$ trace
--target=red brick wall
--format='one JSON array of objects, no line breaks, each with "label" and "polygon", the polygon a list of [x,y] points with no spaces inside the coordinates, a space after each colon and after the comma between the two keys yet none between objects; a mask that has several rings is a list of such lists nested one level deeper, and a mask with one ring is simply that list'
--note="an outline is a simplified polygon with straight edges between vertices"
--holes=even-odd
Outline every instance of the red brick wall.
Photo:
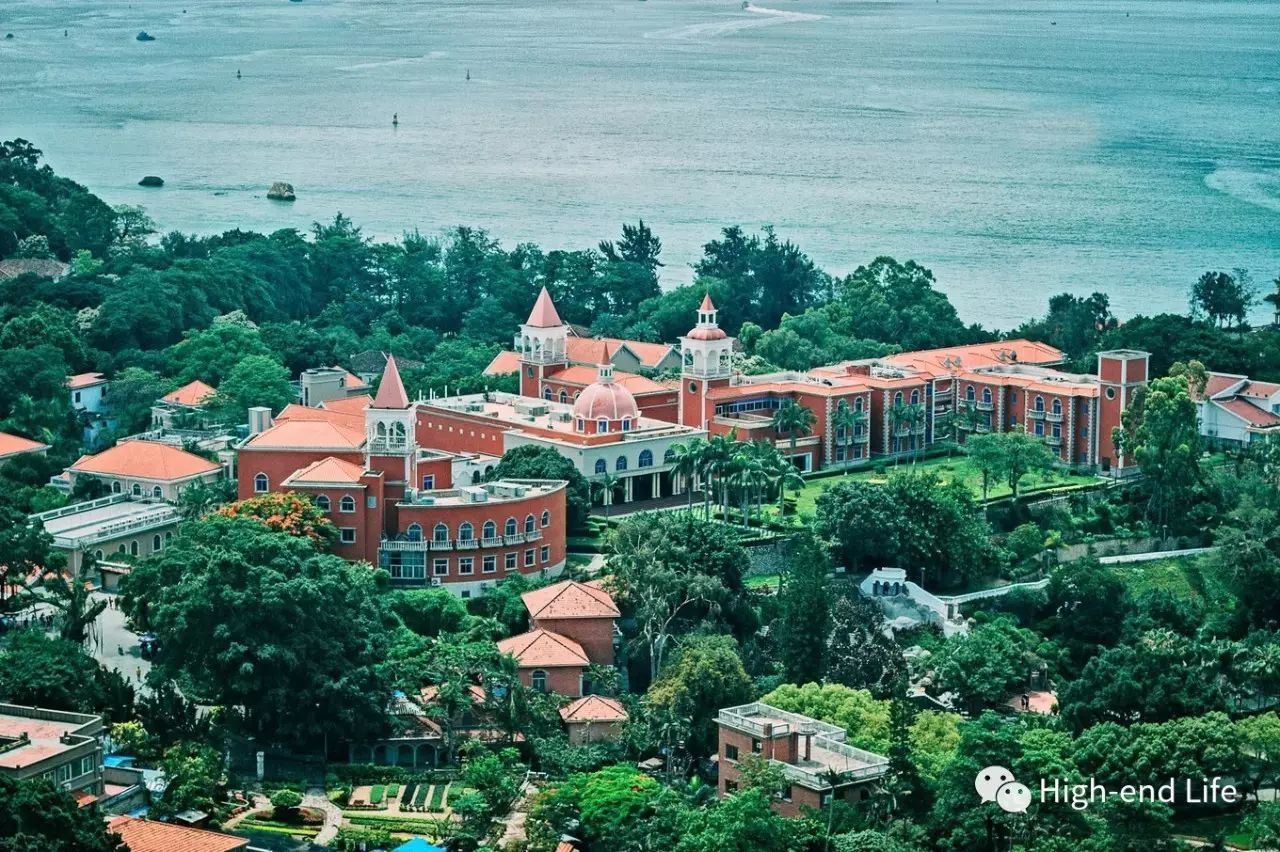
[{"label": "red brick wall", "polygon": [[621,736],[622,724],[617,722],[571,723],[566,725],[569,742],[574,745],[579,745],[587,743],[617,740]]},{"label": "red brick wall", "polygon": [[[581,681],[586,669],[579,667],[552,667],[540,669],[547,673],[547,688],[548,692],[575,698],[581,696]],[[536,667],[525,668],[521,667],[518,671],[518,675],[522,683],[528,687],[532,687],[532,674]]]},{"label": "red brick wall", "polygon": [[533,629],[542,629],[563,635],[576,641],[583,646],[591,662],[604,665],[614,665],[613,628],[614,620],[610,618],[574,618],[572,619],[534,619]]},{"label": "red brick wall", "polygon": [[362,452],[337,452],[322,450],[256,450],[248,446],[240,451],[238,459],[238,498],[243,499],[254,496],[254,480],[259,471],[268,475],[270,491],[280,491],[284,480],[294,472],[326,457],[335,457],[363,466],[364,458]]},{"label": "red brick wall", "polygon": [[446,411],[442,409],[422,407],[418,409],[416,435],[419,446],[456,453],[481,452],[500,457],[504,451],[503,433],[511,427],[493,419],[483,419]]},{"label": "red brick wall", "polygon": [[636,397],[637,404],[643,416],[671,423],[679,423],[679,392],[673,388],[670,392],[649,394]]}]

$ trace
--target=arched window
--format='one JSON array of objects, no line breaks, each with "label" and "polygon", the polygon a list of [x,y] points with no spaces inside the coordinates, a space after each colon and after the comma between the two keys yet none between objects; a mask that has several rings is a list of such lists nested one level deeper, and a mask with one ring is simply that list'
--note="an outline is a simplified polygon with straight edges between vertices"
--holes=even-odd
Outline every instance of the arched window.
[{"label": "arched window", "polygon": [[482,538],[487,539],[492,539],[496,537],[496,524],[492,520],[488,520],[483,524],[482,531]]},{"label": "arched window", "polygon": [[340,500],[340,512],[345,513],[353,513],[355,510],[355,500],[349,495],[345,495]]},{"label": "arched window", "polygon": [[448,527],[443,523],[437,523],[433,528],[433,541],[441,543],[448,541],[449,533]]},{"label": "arched window", "polygon": [[1036,395],[1034,402],[1034,409],[1039,412],[1043,412],[1045,410],[1044,405],[1044,400],[1042,396]]},{"label": "arched window", "polygon": [[153,538],[152,548],[153,552],[161,550],[163,545],[161,536],[157,533]]},{"label": "arched window", "polygon": [[547,692],[547,673],[543,670],[534,670],[531,675],[532,689],[537,692],[542,693]]},{"label": "arched window", "polygon": [[416,523],[411,523],[406,530],[406,536],[409,541],[417,542],[422,540],[422,528],[420,524]]},{"label": "arched window", "polygon": [[903,395],[900,391],[895,393],[894,398],[894,405],[901,405],[903,402]]},{"label": "arched window", "polygon": [[631,427],[631,418],[623,418],[621,427],[623,431],[630,431]]},{"label": "arched window", "polygon": [[469,522],[464,522],[459,525],[458,538],[461,541],[471,541],[474,537],[474,526]]},{"label": "arched window", "polygon": [[640,452],[638,459],[638,467],[644,468],[653,466],[653,454],[649,449],[645,449]]},{"label": "arched window", "polygon": [[142,489],[140,483],[134,483],[131,488],[131,492],[133,496],[142,496]]},{"label": "arched window", "polygon": [[112,481],[111,487],[112,493],[118,494],[122,492],[122,487],[120,481]]},{"label": "arched window", "polygon": [[543,398],[548,401],[552,400],[553,396],[553,393],[550,387],[544,387],[543,392]]},{"label": "arched window", "polygon": [[677,461],[676,452],[673,447],[668,447],[664,453],[664,464],[671,464]]},{"label": "arched window", "polygon": [[576,431],[580,433],[585,432],[585,422],[583,418],[577,418],[575,424]]},{"label": "arched window", "polygon": [[130,555],[135,556],[139,556],[139,546],[137,540],[130,542],[129,549]]},{"label": "arched window", "polygon": [[628,465],[627,460],[625,456],[619,456],[615,463],[615,469],[618,471],[623,471],[627,470]]},{"label": "arched window", "polygon": [[527,514],[524,524],[524,532],[529,533],[535,531],[536,520],[533,514]]},{"label": "arched window", "polygon": [[608,420],[604,418],[597,419],[597,432],[602,433],[606,433],[609,431],[609,427]]},{"label": "arched window", "polygon": [[1055,398],[1052,402],[1052,413],[1059,415],[1062,413],[1062,404],[1060,399]]},{"label": "arched window", "polygon": [[568,401],[568,395],[566,390],[562,389],[559,394],[559,402],[565,405]]},{"label": "arched window", "polygon": [[863,400],[860,396],[854,400],[854,412],[861,412],[863,409]]},{"label": "arched window", "polygon": [[330,498],[326,495],[320,494],[315,499],[316,506],[321,510],[325,512],[329,512],[331,508],[331,503]]},{"label": "arched window", "polygon": [[595,474],[603,474],[607,472],[607,462],[603,459],[597,459],[594,466],[594,470]]},{"label": "arched window", "polygon": [[518,527],[516,519],[513,517],[509,517],[506,521],[504,527],[504,534],[509,536],[516,535],[518,531]]},{"label": "arched window", "polygon": [[161,498],[163,494],[161,487],[157,485],[153,487],[152,492],[152,496],[155,498]]},{"label": "arched window", "polygon": [[975,401],[976,397],[975,394],[975,390],[972,385],[968,385],[966,391],[966,399],[969,401]]},{"label": "arched window", "polygon": [[258,473],[254,479],[254,489],[255,493],[266,493],[269,489],[269,481],[267,475],[264,473]]},{"label": "arched window", "polygon": [[917,388],[911,392],[911,404],[914,405],[919,403],[919,392]]},{"label": "arched window", "polygon": [[549,510],[543,510],[541,517],[541,527],[545,528],[550,526],[551,520],[551,516]]}]

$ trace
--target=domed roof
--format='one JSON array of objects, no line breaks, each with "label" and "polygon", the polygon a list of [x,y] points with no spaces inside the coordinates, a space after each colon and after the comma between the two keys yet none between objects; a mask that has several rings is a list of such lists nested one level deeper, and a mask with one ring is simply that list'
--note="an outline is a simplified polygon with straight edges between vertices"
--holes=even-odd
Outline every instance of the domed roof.
[{"label": "domed roof", "polygon": [[686,339],[707,341],[724,339],[728,336],[724,330],[718,327],[696,327],[686,334]]},{"label": "domed roof", "polygon": [[707,293],[698,310],[698,322],[690,332],[685,335],[686,339],[703,341],[720,340],[727,338],[727,333],[718,327],[716,320],[717,309]]},{"label": "domed roof", "polygon": [[584,389],[574,403],[573,411],[575,418],[590,420],[605,418],[612,421],[617,421],[624,418],[639,419],[639,410],[633,395],[623,386],[613,383],[604,383],[597,381]]}]

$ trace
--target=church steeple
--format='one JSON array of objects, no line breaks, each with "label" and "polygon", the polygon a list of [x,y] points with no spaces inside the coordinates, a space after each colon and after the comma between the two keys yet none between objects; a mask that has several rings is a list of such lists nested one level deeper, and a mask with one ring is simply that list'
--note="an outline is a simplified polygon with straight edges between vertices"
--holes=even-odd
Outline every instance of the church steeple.
[{"label": "church steeple", "polygon": [[547,289],[543,286],[527,321],[522,325],[513,345],[520,357],[520,392],[522,396],[539,397],[543,395],[543,378],[560,368],[568,365],[567,346],[569,327],[562,321]]},{"label": "church steeple", "polygon": [[415,426],[416,414],[408,399],[394,356],[388,356],[377,394],[371,406],[365,409],[366,431],[366,467],[381,469],[396,477],[402,476],[405,482],[412,482],[413,466],[417,451]]},{"label": "church steeple", "polygon": [[373,403],[373,407],[384,409],[400,409],[409,407],[408,398],[393,355],[388,355],[378,391]]}]

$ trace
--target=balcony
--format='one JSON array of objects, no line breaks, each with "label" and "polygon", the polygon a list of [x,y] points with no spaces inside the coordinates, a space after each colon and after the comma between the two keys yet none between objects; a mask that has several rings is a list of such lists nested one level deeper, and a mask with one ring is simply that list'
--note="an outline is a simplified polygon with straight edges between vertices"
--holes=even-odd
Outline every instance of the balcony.
[{"label": "balcony", "polygon": [[1044,413],[1045,420],[1052,422],[1062,422],[1064,417],[1063,412],[1055,412],[1049,411]]},{"label": "balcony", "polygon": [[869,443],[870,439],[870,433],[866,430],[862,430],[862,431],[855,433],[853,440],[855,444],[862,444]]},{"label": "balcony", "polygon": [[1051,434],[1043,436],[1046,444],[1056,447],[1060,447],[1063,443],[1063,439],[1061,435],[1054,435]]},{"label": "balcony", "polygon": [[978,411],[989,412],[993,411],[995,407],[994,402],[974,401],[974,406]]},{"label": "balcony", "polygon": [[525,533],[525,540],[529,542],[540,540],[542,537],[541,531],[537,530],[533,530]]},{"label": "balcony", "polygon": [[434,551],[450,551],[454,549],[453,542],[447,539],[442,539],[438,540],[430,540],[430,549]]},{"label": "balcony", "polygon": [[459,549],[477,549],[479,546],[479,541],[473,538],[471,539],[460,539],[455,541],[455,546]]},{"label": "balcony", "polygon": [[1035,408],[1027,410],[1027,416],[1029,420],[1041,420],[1045,419],[1046,411],[1042,409],[1033,409]]},{"label": "balcony", "polygon": [[504,543],[502,537],[498,536],[499,537],[487,537],[482,539],[481,542],[482,546],[486,548],[500,546]]},{"label": "balcony", "polygon": [[908,424],[904,423],[898,425],[894,428],[892,433],[894,437],[906,437],[912,433],[912,427]]}]

